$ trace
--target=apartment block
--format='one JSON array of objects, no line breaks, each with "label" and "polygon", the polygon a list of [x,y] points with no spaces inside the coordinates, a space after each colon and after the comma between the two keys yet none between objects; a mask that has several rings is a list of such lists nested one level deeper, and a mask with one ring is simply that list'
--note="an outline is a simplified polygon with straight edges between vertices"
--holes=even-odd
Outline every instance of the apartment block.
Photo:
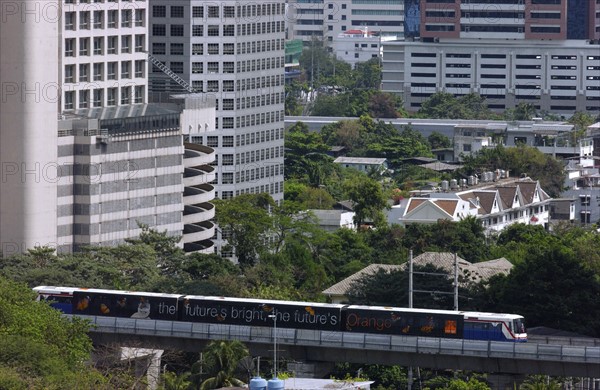
[{"label": "apartment block", "polygon": [[59,79],[62,85],[62,94],[59,111],[147,103],[147,65],[148,25],[148,0],[62,0],[61,36],[60,40],[61,62],[59,72]]},{"label": "apartment block", "polygon": [[520,102],[533,104],[537,110],[543,110],[568,117],[577,111],[585,111],[593,114],[600,112],[600,46],[585,40],[508,40],[489,39],[483,40],[462,38],[464,39],[441,39],[436,43],[416,41],[384,42],[383,77],[383,91],[403,94],[406,109],[417,111],[423,101],[436,92],[444,91],[459,96],[471,93],[477,93],[485,97],[490,108],[499,111],[514,107]]},{"label": "apartment block", "polygon": [[[279,203],[283,198],[284,75],[285,5],[284,0],[258,3],[228,0],[214,3],[196,0],[152,0],[151,4],[151,50],[153,55],[199,92],[214,96],[216,101],[216,124],[213,132],[191,137],[191,141],[214,148],[217,156],[213,164],[216,170],[216,196],[223,199],[249,193],[268,193]],[[181,87],[154,66],[150,78],[151,98],[180,91]]]}]

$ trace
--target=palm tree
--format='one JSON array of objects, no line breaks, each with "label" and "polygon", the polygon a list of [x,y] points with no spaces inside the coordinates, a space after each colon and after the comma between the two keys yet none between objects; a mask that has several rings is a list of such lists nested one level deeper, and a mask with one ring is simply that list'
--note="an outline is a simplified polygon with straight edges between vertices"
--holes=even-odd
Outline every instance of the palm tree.
[{"label": "palm tree", "polygon": [[190,387],[191,383],[188,379],[189,379],[191,373],[188,372],[178,375],[172,372],[165,372],[162,376],[162,390],[186,390]]},{"label": "palm tree", "polygon": [[247,347],[241,342],[236,340],[232,341],[219,340],[209,343],[203,354],[204,356],[204,365],[207,370],[208,378],[203,381],[200,390],[207,390],[230,386],[240,386],[245,385],[243,381],[234,377],[240,361],[249,354]]}]

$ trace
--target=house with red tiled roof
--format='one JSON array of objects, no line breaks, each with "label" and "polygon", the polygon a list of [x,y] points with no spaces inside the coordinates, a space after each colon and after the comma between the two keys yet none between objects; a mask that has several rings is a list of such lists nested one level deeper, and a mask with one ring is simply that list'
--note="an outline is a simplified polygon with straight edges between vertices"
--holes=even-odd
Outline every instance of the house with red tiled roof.
[{"label": "house with red tiled roof", "polygon": [[551,199],[547,193],[540,187],[539,182],[528,178],[505,178],[470,186],[465,185],[454,190],[440,191],[432,191],[405,199],[398,205],[393,207],[390,223],[397,223],[404,226],[415,223],[435,223],[439,220],[459,221],[469,216],[473,216],[481,220],[484,227],[489,231],[500,231],[510,224],[518,223],[546,225],[549,220],[549,206]]}]

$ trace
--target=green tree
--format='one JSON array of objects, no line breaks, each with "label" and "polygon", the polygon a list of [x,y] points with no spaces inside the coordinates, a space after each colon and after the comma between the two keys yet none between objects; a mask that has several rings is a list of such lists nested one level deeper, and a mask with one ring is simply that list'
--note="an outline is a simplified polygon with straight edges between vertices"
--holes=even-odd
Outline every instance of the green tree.
[{"label": "green tree", "polygon": [[387,198],[380,183],[365,176],[357,176],[348,180],[344,183],[348,197],[353,203],[353,209],[355,213],[354,221],[359,228],[368,218],[375,224],[381,224],[383,221],[382,212],[387,206]]},{"label": "green tree", "polygon": [[92,343],[87,335],[88,327],[85,321],[77,319],[66,319],[57,311],[51,308],[46,302],[35,302],[36,294],[25,285],[0,277],[0,350],[0,388],[22,389],[37,388],[62,389],[83,388],[105,388],[106,381],[98,372],[86,365],[92,349]]},{"label": "green tree", "polygon": [[438,132],[434,131],[429,135],[427,139],[431,147],[431,149],[435,149],[448,148],[452,146],[452,141],[446,136]]},{"label": "green tree", "polygon": [[267,249],[267,238],[272,226],[272,220],[269,214],[269,209],[274,206],[274,200],[267,194],[244,194],[228,200],[215,200],[216,210],[216,221],[222,230],[228,233],[227,241],[233,248],[238,261],[242,267],[252,266],[259,258],[259,254]]},{"label": "green tree", "polygon": [[237,340],[231,341],[218,340],[210,342],[203,353],[204,362],[200,361],[195,364],[192,369],[192,373],[198,373],[198,366],[203,364],[207,371],[207,378],[203,380],[199,390],[207,390],[230,386],[241,386],[245,383],[236,377],[236,372],[239,362],[245,357],[249,355],[248,350],[244,344]]},{"label": "green tree", "polygon": [[570,248],[556,242],[540,246],[533,243],[528,247],[528,253],[523,262],[516,264],[509,275],[492,278],[486,291],[488,303],[487,310],[492,310],[523,314],[529,326],[546,326],[580,333],[596,337],[600,336],[600,282],[594,273],[585,267]]}]

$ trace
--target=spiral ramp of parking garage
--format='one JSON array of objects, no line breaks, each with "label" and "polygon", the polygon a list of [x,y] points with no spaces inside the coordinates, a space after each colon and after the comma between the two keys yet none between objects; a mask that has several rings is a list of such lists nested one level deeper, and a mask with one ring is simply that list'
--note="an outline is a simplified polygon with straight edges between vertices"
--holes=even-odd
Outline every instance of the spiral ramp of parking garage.
[{"label": "spiral ramp of parking garage", "polygon": [[184,164],[184,192],[183,199],[184,205],[183,220],[184,224],[183,237],[184,251],[191,252],[212,253],[215,245],[211,239],[215,232],[215,224],[211,221],[215,215],[215,207],[211,202],[215,197],[214,185],[208,184],[216,178],[216,168],[208,164],[215,160],[215,150],[209,147],[191,143],[185,143]]}]

